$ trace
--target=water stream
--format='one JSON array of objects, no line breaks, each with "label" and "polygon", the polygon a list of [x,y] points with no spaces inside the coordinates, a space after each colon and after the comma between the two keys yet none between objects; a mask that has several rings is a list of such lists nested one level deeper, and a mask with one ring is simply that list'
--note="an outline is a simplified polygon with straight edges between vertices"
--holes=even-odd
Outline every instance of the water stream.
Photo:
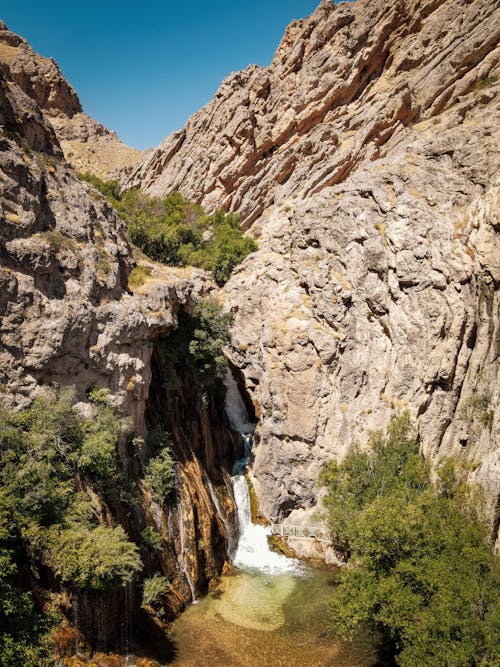
[{"label": "water stream", "polygon": [[[242,399],[232,376],[228,374],[226,408],[232,427],[243,436],[245,452],[243,457],[235,463],[232,480],[239,527],[238,543],[232,554],[232,561],[238,569],[235,574],[223,577],[221,584],[196,605],[188,608],[171,626],[170,637],[175,647],[176,656],[171,665],[178,667],[256,667],[371,667],[377,663],[377,653],[372,641],[362,636],[348,644],[337,641],[328,634],[328,602],[334,594],[333,573],[325,570],[314,569],[296,560],[287,558],[270,550],[268,542],[268,527],[252,524],[248,484],[244,472],[250,458],[255,425],[250,422]],[[212,497],[217,510],[223,518],[220,508]]]}]

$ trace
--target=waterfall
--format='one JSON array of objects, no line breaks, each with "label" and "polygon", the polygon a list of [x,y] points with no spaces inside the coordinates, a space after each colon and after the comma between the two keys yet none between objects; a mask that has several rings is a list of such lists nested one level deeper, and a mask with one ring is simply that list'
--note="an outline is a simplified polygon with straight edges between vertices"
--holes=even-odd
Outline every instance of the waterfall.
[{"label": "waterfall", "polygon": [[182,505],[180,499],[177,506],[178,507],[179,527],[180,551],[178,555],[178,559],[179,567],[181,571],[184,575],[189,587],[191,593],[192,603],[196,602],[195,590],[190,576],[185,564],[184,549],[185,551],[184,536],[184,523]]},{"label": "waterfall", "polygon": [[247,482],[243,473],[251,455],[255,425],[249,420],[245,405],[232,374],[228,370],[225,380],[227,390],[226,397],[226,412],[232,427],[241,434],[244,444],[244,456],[234,463],[232,479],[239,526],[239,538],[237,546],[232,556],[232,560],[237,567],[244,569],[255,569],[271,574],[280,574],[300,571],[300,565],[297,561],[271,551],[267,538],[270,533],[270,528],[252,523],[250,497]]},{"label": "waterfall", "polygon": [[233,556],[233,561],[236,566],[243,569],[256,569],[271,574],[279,574],[300,571],[300,564],[294,559],[288,558],[271,550],[268,543],[268,535],[270,535],[270,528],[252,523],[248,485],[244,475],[235,475],[233,481],[235,500],[237,507],[240,535],[237,548]]},{"label": "waterfall", "polygon": [[249,420],[245,404],[242,398],[235,380],[230,370],[227,370],[224,380],[226,388],[226,394],[225,409],[231,425],[233,429],[244,435],[252,435],[255,429],[255,424]]}]

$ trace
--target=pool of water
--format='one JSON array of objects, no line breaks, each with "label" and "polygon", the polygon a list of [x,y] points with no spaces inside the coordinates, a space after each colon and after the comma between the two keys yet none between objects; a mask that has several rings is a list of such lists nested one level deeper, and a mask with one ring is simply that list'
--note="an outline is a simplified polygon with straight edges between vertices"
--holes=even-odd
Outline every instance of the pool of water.
[{"label": "pool of water", "polygon": [[368,638],[360,637],[350,643],[342,643],[333,638],[329,632],[327,603],[334,593],[332,572],[303,567],[303,573],[268,574],[250,570],[224,577],[220,586],[187,610],[173,623],[170,634],[177,655],[170,664],[179,667],[318,667],[322,666],[349,667],[372,667],[377,664],[377,651]]}]

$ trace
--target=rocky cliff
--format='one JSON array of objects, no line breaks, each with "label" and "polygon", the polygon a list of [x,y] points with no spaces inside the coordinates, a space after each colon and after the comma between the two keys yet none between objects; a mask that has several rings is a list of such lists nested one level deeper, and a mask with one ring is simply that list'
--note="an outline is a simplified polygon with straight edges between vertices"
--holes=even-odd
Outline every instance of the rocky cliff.
[{"label": "rocky cliff", "polygon": [[135,163],[141,154],[138,150],[125,145],[120,140],[117,135],[84,113],[76,92],[63,76],[57,64],[53,59],[45,58],[35,52],[24,38],[8,30],[4,23],[0,21],[0,62],[5,70],[9,70],[9,76],[22,91],[34,100],[54,129],[65,157],[75,168],[82,172],[89,171],[100,177],[106,178],[117,169],[122,169]]},{"label": "rocky cliff", "polygon": [[394,413],[409,407],[417,425],[424,453],[434,460],[452,453],[472,463],[472,477],[486,486],[492,512],[500,490],[498,383],[499,185],[498,181],[500,10],[495,0],[361,0],[336,6],[325,0],[309,18],[290,24],[269,68],[252,66],[225,79],[213,100],[138,165],[127,183],[159,195],[175,188],[206,206],[238,211],[251,234],[259,239],[260,250],[245,261],[225,288],[227,307],[235,313],[231,359],[244,373],[247,389],[260,416],[252,473],[262,509],[268,517],[285,517],[295,523],[305,520],[317,500],[316,478],[322,462],[366,441],[369,430],[384,427]]},{"label": "rocky cliff", "polygon": [[[122,221],[95,189],[81,180],[67,163],[48,113],[54,108],[78,112],[79,102],[53,62],[37,79],[39,59],[30,60],[31,49],[5,29],[1,30],[0,87],[0,386],[2,406],[25,407],[49,388],[74,387],[79,412],[91,415],[88,394],[94,389],[106,389],[108,399],[127,423],[116,452],[121,477],[133,491],[128,501],[119,491],[113,504],[89,492],[96,511],[106,525],[121,524],[142,550],[144,577],[162,572],[171,582],[164,606],[171,618],[218,577],[227,559],[227,545],[234,512],[233,499],[226,486],[238,444],[226,424],[223,405],[214,402],[211,391],[202,392],[189,375],[179,373],[176,392],[167,393],[162,386],[162,366],[157,347],[167,345],[180,317],[189,317],[197,301],[215,291],[215,284],[200,270],[166,268],[149,262],[146,282],[133,291],[127,283],[134,263]],[[68,594],[80,628],[89,642],[105,647],[119,644],[127,621],[147,622],[140,608],[140,580],[135,591],[121,590],[111,596],[81,595],[64,587],[42,567],[39,584],[65,602],[62,606],[71,619]],[[154,450],[146,438],[152,429],[168,431],[175,463],[176,490],[169,503],[158,504],[144,482],[144,470]],[[148,556],[139,536],[146,527],[158,534],[162,547],[159,554]],[[5,48],[15,51],[11,61],[5,61]],[[128,605],[127,619],[121,612]]]}]

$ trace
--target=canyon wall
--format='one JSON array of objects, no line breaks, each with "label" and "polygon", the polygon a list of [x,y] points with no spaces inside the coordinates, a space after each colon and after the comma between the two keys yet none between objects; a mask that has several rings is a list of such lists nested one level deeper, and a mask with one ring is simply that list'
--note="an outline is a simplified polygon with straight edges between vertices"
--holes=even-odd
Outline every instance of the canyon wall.
[{"label": "canyon wall", "polygon": [[[88,490],[96,513],[106,526],[123,525],[129,538],[141,547],[143,573],[130,590],[121,589],[112,595],[83,593],[70,586],[64,586],[40,564],[39,584],[77,625],[91,644],[104,648],[119,645],[125,635],[124,626],[139,618],[143,627],[155,625],[140,608],[142,579],[160,573],[169,578],[170,589],[163,602],[166,618],[171,618],[216,581],[226,562],[235,505],[226,485],[238,444],[227,423],[220,400],[216,406],[210,389],[203,395],[188,376],[181,375],[176,393],[164,392],[157,352],[160,343],[166,346],[181,317],[190,317],[197,302],[217,289],[210,277],[201,270],[169,268],[150,263],[146,282],[133,290],[127,283],[134,263],[123,222],[94,187],[80,180],[67,162],[49,116],[53,105],[78,113],[79,102],[53,62],[40,72],[38,60],[30,61],[31,50],[23,41],[0,26],[0,386],[2,406],[24,408],[45,392],[70,387],[75,391],[76,409],[85,415],[93,414],[88,398],[91,390],[107,389],[107,399],[125,421],[117,453],[123,487],[117,487],[113,503]],[[144,469],[156,450],[149,437],[153,430],[169,433],[177,487],[168,502],[155,501],[144,479]],[[162,546],[158,553],[150,554],[140,539],[146,526],[158,533]],[[7,60],[4,45],[22,52],[27,72],[23,73],[17,53]]]},{"label": "canyon wall", "polygon": [[225,79],[212,101],[136,166],[125,184],[159,196],[174,188],[205,206],[240,212],[244,225],[259,242],[259,251],[245,259],[224,289],[227,308],[234,313],[233,344],[227,354],[243,374],[260,419],[252,471],[262,511],[269,518],[287,518],[292,523],[307,521],[318,500],[316,478],[323,461],[342,455],[357,442],[364,446],[372,429],[385,427],[393,415],[407,407],[413,416],[425,455],[435,461],[452,454],[472,464],[471,478],[486,487],[492,517],[500,490],[498,383],[499,185],[498,181],[500,10],[495,0],[376,0],[335,5],[325,0],[309,18],[291,23],[269,67],[250,67]]},{"label": "canyon wall", "polygon": [[78,95],[62,74],[56,62],[51,58],[46,58],[35,52],[24,38],[8,30],[5,24],[0,21],[0,62],[9,73],[9,78],[29,97],[33,99],[54,129],[65,157],[73,166],[81,172],[89,171],[100,177],[108,177],[116,170],[131,166],[141,156],[141,152],[124,144],[116,134],[84,113]]}]

